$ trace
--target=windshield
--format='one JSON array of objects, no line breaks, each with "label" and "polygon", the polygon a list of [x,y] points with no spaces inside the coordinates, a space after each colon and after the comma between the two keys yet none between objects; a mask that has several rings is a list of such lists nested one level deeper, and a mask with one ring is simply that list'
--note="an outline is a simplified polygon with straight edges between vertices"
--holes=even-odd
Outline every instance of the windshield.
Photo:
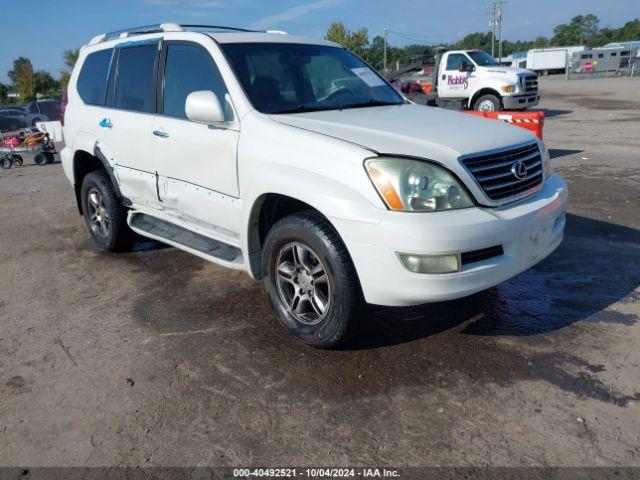
[{"label": "windshield", "polygon": [[228,43],[221,46],[243,87],[256,109],[266,114],[292,113],[400,104],[404,102],[403,98],[376,73],[356,56],[340,48],[325,46],[287,43]]},{"label": "windshield", "polygon": [[483,51],[469,51],[468,54],[475,63],[479,66],[497,66],[501,65],[497,60],[490,55]]}]

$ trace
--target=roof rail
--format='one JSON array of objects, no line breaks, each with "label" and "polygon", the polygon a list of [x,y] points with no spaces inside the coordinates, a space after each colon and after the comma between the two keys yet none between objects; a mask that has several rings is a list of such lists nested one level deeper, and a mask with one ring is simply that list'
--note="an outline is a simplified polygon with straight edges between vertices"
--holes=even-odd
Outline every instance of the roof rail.
[{"label": "roof rail", "polygon": [[241,32],[257,32],[254,30],[240,28],[224,26],[214,25],[192,24],[181,24],[180,26],[183,28],[189,28],[208,29],[212,29],[225,30]]},{"label": "roof rail", "polygon": [[135,35],[140,35],[153,33],[170,32],[179,32],[188,29],[208,29],[225,30],[239,32],[257,32],[254,30],[225,26],[213,25],[189,24],[180,25],[173,23],[164,23],[160,24],[156,24],[134,27],[106,33],[94,37],[88,44],[93,45],[117,38],[126,38]]},{"label": "roof rail", "polygon": [[180,25],[172,23],[164,23],[162,24],[156,24],[134,27],[111,32],[99,35],[95,37],[90,41],[89,45],[97,44],[109,40],[117,38],[126,38],[130,36],[164,32],[176,32],[183,31],[183,29]]}]

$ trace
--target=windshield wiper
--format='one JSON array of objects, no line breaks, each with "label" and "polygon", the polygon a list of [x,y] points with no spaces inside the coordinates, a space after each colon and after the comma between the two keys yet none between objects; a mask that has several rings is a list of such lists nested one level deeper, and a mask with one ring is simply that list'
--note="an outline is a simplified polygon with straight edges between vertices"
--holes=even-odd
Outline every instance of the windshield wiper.
[{"label": "windshield wiper", "polygon": [[300,105],[289,109],[274,111],[268,114],[282,114],[301,113],[319,111],[326,110],[328,109],[321,107]]},{"label": "windshield wiper", "polygon": [[400,105],[401,103],[384,102],[375,100],[369,100],[369,101],[338,107],[335,108],[340,110],[347,109],[361,108],[381,106],[385,106]]}]

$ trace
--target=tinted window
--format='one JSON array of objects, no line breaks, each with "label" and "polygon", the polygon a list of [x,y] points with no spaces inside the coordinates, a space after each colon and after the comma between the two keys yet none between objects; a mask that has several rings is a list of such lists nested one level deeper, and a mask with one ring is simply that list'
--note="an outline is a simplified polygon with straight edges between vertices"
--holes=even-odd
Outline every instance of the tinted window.
[{"label": "tinted window", "polygon": [[168,44],[164,78],[163,105],[163,114],[183,118],[187,118],[185,111],[185,104],[187,96],[192,92],[202,90],[209,90],[215,93],[223,105],[226,92],[226,88],[217,67],[208,52],[197,46],[178,44]]},{"label": "tinted window", "polygon": [[448,56],[447,61],[446,70],[451,71],[456,70],[456,72],[459,68],[462,62],[467,60],[465,56],[461,54],[452,54]]},{"label": "tinted window", "polygon": [[108,72],[113,50],[108,48],[88,55],[82,67],[77,83],[77,89],[80,96],[85,103],[93,105],[104,105],[105,90]]},{"label": "tinted window", "polygon": [[114,106],[118,108],[142,112],[153,112],[155,101],[155,62],[158,49],[157,44],[143,46],[122,48],[119,53],[117,78],[116,82]]},{"label": "tinted window", "polygon": [[487,53],[483,51],[471,51],[467,53],[475,63],[480,66],[500,66],[501,64],[493,57]]}]

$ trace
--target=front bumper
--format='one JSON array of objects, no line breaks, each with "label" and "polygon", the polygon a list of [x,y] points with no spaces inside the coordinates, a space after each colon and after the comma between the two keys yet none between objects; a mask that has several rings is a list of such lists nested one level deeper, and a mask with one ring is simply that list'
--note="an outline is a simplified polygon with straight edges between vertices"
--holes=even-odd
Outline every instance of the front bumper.
[{"label": "front bumper", "polygon": [[539,103],[540,96],[536,92],[536,94],[504,96],[502,99],[503,106],[505,110],[509,110],[525,108],[534,106]]},{"label": "front bumper", "polygon": [[[554,251],[561,242],[565,225],[566,202],[568,194],[565,182],[559,175],[553,174],[536,194],[517,202],[498,208],[471,208],[447,212],[425,213],[387,212],[378,223],[368,223],[332,218],[333,223],[347,246],[358,274],[366,301],[373,304],[396,306],[404,306],[452,299],[467,296],[502,282],[533,266]],[[476,251],[501,244],[505,254],[465,265],[460,272],[445,274],[424,274],[412,273],[403,266],[397,252],[416,254],[446,254]]]}]

